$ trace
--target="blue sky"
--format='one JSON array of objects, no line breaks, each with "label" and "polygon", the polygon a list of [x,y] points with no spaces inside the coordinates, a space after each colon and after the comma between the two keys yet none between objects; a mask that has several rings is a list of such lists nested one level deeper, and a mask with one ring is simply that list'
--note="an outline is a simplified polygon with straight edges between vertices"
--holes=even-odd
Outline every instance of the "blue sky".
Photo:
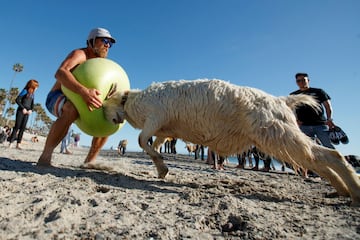
[{"label": "blue sky", "polygon": [[[110,51],[109,58],[122,66],[129,76],[131,88],[144,89],[153,82],[184,79],[217,78],[229,81],[235,84],[259,88],[275,96],[287,95],[297,88],[294,78],[295,72],[307,72],[310,76],[310,86],[324,89],[331,96],[334,112],[333,117],[335,121],[349,135],[350,143],[346,145],[338,145],[337,149],[344,154],[359,154],[360,134],[358,123],[360,112],[357,105],[360,79],[360,1],[356,0],[251,0],[127,0],[105,1],[21,1],[4,1],[0,3],[0,88],[8,89],[14,75],[12,65],[19,62],[24,65],[24,71],[16,75],[13,86],[22,88],[29,79],[34,78],[40,82],[40,87],[36,93],[36,102],[44,105],[46,96],[54,81],[54,74],[59,65],[71,50],[84,46],[90,29],[97,27],[106,27],[118,41]],[[116,147],[120,139],[129,139],[128,150],[140,150],[137,143],[138,131],[127,125],[109,138],[106,148]],[[90,145],[91,138],[83,133],[81,137],[81,144]],[[177,147],[179,152],[185,152],[184,144],[179,143]],[[75,131],[80,131],[74,126]]]}]

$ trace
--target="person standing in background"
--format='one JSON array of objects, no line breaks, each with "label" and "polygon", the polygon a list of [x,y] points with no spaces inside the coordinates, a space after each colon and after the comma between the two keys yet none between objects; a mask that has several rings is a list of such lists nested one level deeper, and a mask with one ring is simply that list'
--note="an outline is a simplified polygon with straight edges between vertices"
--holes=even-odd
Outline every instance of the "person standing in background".
[{"label": "person standing in background", "polygon": [[27,83],[25,87],[16,98],[16,102],[18,106],[16,113],[16,116],[15,125],[10,136],[9,143],[10,141],[9,147],[11,147],[13,142],[16,140],[17,141],[16,148],[21,150],[20,146],[25,128],[30,115],[32,112],[34,105],[34,94],[36,90],[39,86],[39,84],[37,80],[32,79],[27,82]]},{"label": "person standing in background", "polygon": [[309,84],[310,80],[307,73],[298,73],[295,75],[296,83],[300,88],[289,95],[304,94],[309,95],[314,97],[321,107],[321,111],[316,110],[309,106],[304,104],[296,108],[296,115],[299,127],[306,135],[314,139],[318,138],[323,146],[333,149],[336,149],[331,142],[329,136],[329,129],[336,127],[335,126],[332,117],[333,112],[330,100],[330,96],[322,89],[318,88],[312,88]]},{"label": "person standing in background", "polygon": [[69,129],[69,130],[66,136],[63,138],[61,142],[60,153],[67,154],[72,154],[70,150],[69,152],[68,146],[69,146],[71,141],[72,129]]}]

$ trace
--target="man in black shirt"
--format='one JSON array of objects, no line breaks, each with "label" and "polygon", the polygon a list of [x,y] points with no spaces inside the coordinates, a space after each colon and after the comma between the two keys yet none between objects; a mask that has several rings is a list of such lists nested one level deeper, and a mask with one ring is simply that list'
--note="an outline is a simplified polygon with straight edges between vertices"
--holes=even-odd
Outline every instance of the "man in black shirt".
[{"label": "man in black shirt", "polygon": [[[334,149],[329,137],[329,128],[333,128],[335,126],[333,122],[332,115],[332,108],[330,100],[330,96],[323,90],[319,88],[311,88],[309,85],[309,78],[307,73],[297,73],[295,76],[296,80],[299,90],[289,93],[292,95],[301,94],[305,94],[310,95],[315,97],[315,98],[321,106],[321,111],[318,111],[309,106],[304,104],[296,109],[296,114],[298,123],[300,128],[304,133],[310,137],[319,139],[322,145],[330,148]],[[324,117],[326,112],[326,118]]]}]

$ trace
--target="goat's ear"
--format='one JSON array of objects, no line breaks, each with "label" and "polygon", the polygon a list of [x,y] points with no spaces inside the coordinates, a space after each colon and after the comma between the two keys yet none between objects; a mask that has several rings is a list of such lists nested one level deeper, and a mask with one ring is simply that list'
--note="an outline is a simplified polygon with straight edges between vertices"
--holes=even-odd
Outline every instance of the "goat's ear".
[{"label": "goat's ear", "polygon": [[129,91],[124,91],[124,92],[121,99],[121,105],[125,105],[125,101],[126,102],[128,97]]},{"label": "goat's ear", "polygon": [[117,91],[117,83],[112,83],[108,92],[105,98],[105,100],[107,100],[113,96]]}]

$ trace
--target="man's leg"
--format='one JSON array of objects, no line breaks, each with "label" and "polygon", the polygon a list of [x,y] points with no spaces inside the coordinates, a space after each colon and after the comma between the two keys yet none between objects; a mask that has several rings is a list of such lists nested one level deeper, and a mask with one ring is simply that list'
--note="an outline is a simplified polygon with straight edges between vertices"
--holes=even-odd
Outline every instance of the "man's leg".
[{"label": "man's leg", "polygon": [[255,166],[251,169],[257,171],[259,170],[259,162],[260,158],[259,158],[258,154],[253,154],[253,157],[255,161]]},{"label": "man's leg", "polygon": [[300,125],[300,128],[303,133],[312,138],[316,137],[315,136],[315,134],[314,127],[312,126],[308,126]]},{"label": "man's leg", "polygon": [[49,132],[46,140],[44,149],[38,161],[37,165],[42,166],[51,166],[51,159],[53,151],[66,135],[70,126],[78,117],[77,111],[71,102],[67,101],[64,105],[62,109],[63,109],[62,115],[53,123]]},{"label": "man's leg", "polygon": [[64,153],[65,151],[66,146],[66,142],[65,139],[62,139],[61,143],[60,152],[60,153]]},{"label": "man's leg", "polygon": [[257,149],[253,148],[252,150],[252,154],[255,161],[255,166],[251,169],[253,170],[258,171],[259,167],[259,159],[260,161],[259,152],[258,153]]},{"label": "man's leg", "polygon": [[264,166],[263,171],[265,172],[269,172],[271,168],[271,162],[272,160],[270,156],[266,156],[266,158],[264,160]]},{"label": "man's leg", "polygon": [[316,126],[314,129],[316,133],[317,138],[318,138],[323,146],[333,149],[335,149],[335,148],[331,142],[330,139],[328,130],[329,130],[328,126],[326,125],[319,125],[321,126]]},{"label": "man's leg", "polygon": [[96,157],[106,142],[108,138],[109,137],[93,137],[91,146],[87,156],[85,160],[85,163],[94,163],[96,159]]}]

